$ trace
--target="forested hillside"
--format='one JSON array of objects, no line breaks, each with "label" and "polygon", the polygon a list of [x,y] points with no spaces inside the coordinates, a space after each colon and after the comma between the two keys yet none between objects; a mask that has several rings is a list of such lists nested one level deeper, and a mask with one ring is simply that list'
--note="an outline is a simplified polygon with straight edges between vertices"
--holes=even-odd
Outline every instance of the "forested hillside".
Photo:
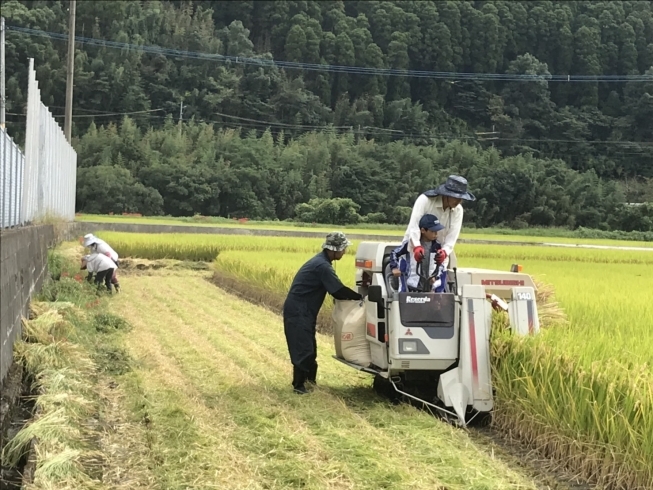
[{"label": "forested hillside", "polygon": [[[653,3],[640,1],[611,2],[415,1],[247,1],[101,2],[77,1],[76,34],[84,39],[77,43],[73,131],[79,156],[79,209],[89,211],[130,211],[191,215],[195,213],[287,219],[327,204],[349,208],[373,221],[400,221],[418,193],[455,171],[467,176],[479,202],[469,207],[468,219],[481,227],[494,224],[580,226],[653,230],[653,211],[646,207],[624,208],[620,203],[653,201],[653,67]],[[34,57],[44,101],[56,115],[64,113],[67,1],[8,1],[3,2],[1,14],[7,18],[7,108],[10,132],[20,141],[26,93],[27,57]],[[319,202],[297,207],[313,198],[342,198],[354,201]],[[177,127],[182,102],[184,125]]]}]

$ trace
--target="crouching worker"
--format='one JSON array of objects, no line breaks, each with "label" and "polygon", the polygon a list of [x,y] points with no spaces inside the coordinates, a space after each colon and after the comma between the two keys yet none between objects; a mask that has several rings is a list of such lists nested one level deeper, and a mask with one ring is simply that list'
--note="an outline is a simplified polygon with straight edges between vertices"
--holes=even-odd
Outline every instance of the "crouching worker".
[{"label": "crouching worker", "polygon": [[117,270],[119,262],[119,257],[117,253],[108,243],[92,234],[88,234],[84,236],[84,241],[83,246],[89,248],[92,253],[99,253],[107,256],[116,264],[116,268],[112,277],[111,282],[115,288],[117,293],[120,292],[120,286],[117,275]]},{"label": "crouching worker", "polygon": [[428,268],[425,272],[423,265],[414,258],[414,247],[409,239],[405,239],[402,244],[391,252],[389,266],[392,275],[398,280],[399,284],[395,289],[399,292],[423,292],[427,290],[424,283],[425,279],[430,279],[429,289],[433,292],[444,292],[446,287],[446,272],[443,262],[443,258],[437,253],[442,248],[437,239],[437,232],[445,228],[433,214],[424,214],[419,221],[420,237],[420,246],[425,250],[429,251],[427,259]]},{"label": "crouching worker", "polygon": [[350,243],[342,232],[333,232],[328,234],[320,252],[301,267],[294,278],[283,307],[284,329],[293,370],[292,386],[296,394],[307,394],[305,382],[316,383],[317,365],[316,323],[319,312],[327,293],[339,300],[361,300],[363,296],[342,284],[331,263],[341,259]]},{"label": "crouching worker", "polygon": [[89,273],[87,279],[90,283],[93,279],[93,275],[95,274],[95,283],[99,289],[103,282],[110,294],[112,291],[111,286],[113,277],[118,266],[106,255],[98,253],[95,253],[82,257],[81,262],[81,270],[87,269]]}]

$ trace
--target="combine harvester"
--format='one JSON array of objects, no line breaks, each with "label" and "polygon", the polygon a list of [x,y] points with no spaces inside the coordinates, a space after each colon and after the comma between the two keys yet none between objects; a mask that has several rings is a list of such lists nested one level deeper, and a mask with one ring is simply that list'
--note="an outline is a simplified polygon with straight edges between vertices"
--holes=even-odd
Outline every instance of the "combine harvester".
[{"label": "combine harvester", "polygon": [[[490,338],[493,308],[507,312],[510,320],[510,328],[516,335],[535,335],[540,331],[534,284],[530,276],[520,272],[521,267],[514,265],[511,272],[467,268],[448,271],[447,293],[421,292],[398,293],[394,287],[389,267],[390,253],[399,243],[361,242],[357,250],[356,259],[356,280],[359,291],[364,297],[366,339],[369,344],[371,363],[365,367],[336,356],[334,358],[355,369],[374,375],[374,386],[377,391],[423,404],[435,410],[445,419],[464,428],[476,418],[488,420],[493,409],[493,390],[490,362]],[[340,339],[336,337],[337,352]]]}]

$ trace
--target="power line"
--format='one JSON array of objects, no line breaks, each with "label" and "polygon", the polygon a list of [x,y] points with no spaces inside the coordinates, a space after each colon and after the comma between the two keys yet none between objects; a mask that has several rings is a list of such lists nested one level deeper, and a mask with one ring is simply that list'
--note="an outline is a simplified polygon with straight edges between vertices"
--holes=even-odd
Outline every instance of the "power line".
[{"label": "power line", "polygon": [[[185,58],[207,60],[263,67],[270,66],[276,66],[280,68],[362,75],[425,78],[453,80],[496,81],[521,81],[582,83],[611,82],[638,82],[653,81],[653,76],[649,75],[549,75],[445,72],[372,68],[338,65],[331,65],[282,61],[270,59],[232,56],[143,45],[139,45],[86,37],[76,36],[75,41],[83,44],[120,49],[126,49],[143,52]],[[32,36],[44,37],[56,40],[67,40],[67,35],[35,29],[16,26],[7,26],[7,30]]]},{"label": "power line", "polygon": [[[115,111],[104,111],[93,109],[87,109],[78,107],[74,107],[74,109],[77,113],[77,111],[90,112],[94,114],[115,114]],[[48,108],[54,108],[65,109],[65,106],[52,105],[48,105]],[[144,111],[146,112],[151,111],[160,111],[165,109],[153,109],[149,110]],[[122,114],[130,114],[129,112],[119,113]],[[142,111],[136,111],[132,113],[144,112]]]},{"label": "power line", "polygon": [[[206,119],[196,116],[180,119],[184,122],[196,122],[208,124],[228,125],[243,129],[269,129],[276,134],[284,130],[313,131],[331,131],[341,134],[353,134],[367,136],[387,136],[397,139],[407,139],[414,140],[419,139],[446,140],[450,141],[457,140],[471,140],[478,142],[484,141],[472,135],[461,135],[437,132],[433,134],[428,133],[381,128],[370,126],[361,126],[356,129],[353,125],[343,126],[323,125],[319,126],[291,124],[247,118],[219,113],[214,114],[239,120],[246,122],[234,122]],[[557,143],[589,145],[630,145],[634,151],[638,145],[646,147],[653,145],[653,143],[649,142],[610,140],[577,140],[522,138],[493,137],[492,140],[499,141],[529,143]],[[171,115],[155,115],[154,112],[164,111],[164,109],[153,109],[145,111],[106,113],[77,115],[73,117],[106,117],[145,116],[157,119],[165,119]],[[8,115],[25,117],[27,114],[7,113]],[[61,113],[52,117],[65,117]]]},{"label": "power line", "polygon": [[[118,116],[133,115],[150,113],[155,112],[162,111],[165,109],[151,109],[153,110],[148,110],[129,112],[117,112],[111,113],[103,112],[99,112],[96,114],[90,114],[72,115],[73,118],[103,117],[112,116]],[[25,117],[27,115],[24,113],[8,113],[6,114],[17,116],[21,116]],[[52,117],[65,117],[65,114],[52,114]],[[52,106],[55,107],[62,108],[59,106]]]},{"label": "power line", "polygon": [[214,115],[245,121],[261,123],[272,124],[289,127],[298,128],[300,127],[320,129],[341,128],[350,128],[350,126],[329,126],[297,125],[278,122],[269,122],[253,119],[236,116],[221,113],[217,112],[214,112]]},{"label": "power line", "polygon": [[653,142],[619,141],[621,140],[574,140],[552,139],[523,138],[504,138],[498,137],[492,139],[503,141],[537,142],[542,143],[556,142],[557,143],[566,143],[589,144],[620,144],[643,145],[647,146],[649,145],[653,145]]}]

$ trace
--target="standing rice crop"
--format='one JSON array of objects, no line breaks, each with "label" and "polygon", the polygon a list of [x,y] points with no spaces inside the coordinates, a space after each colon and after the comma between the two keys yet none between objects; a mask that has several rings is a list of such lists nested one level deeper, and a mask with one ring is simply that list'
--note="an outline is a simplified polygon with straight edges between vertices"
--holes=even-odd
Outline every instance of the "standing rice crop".
[{"label": "standing rice crop", "polygon": [[[313,238],[294,238],[236,235],[186,234],[147,234],[116,232],[100,232],[96,235],[108,242],[121,257],[141,258],[150,260],[165,259],[208,261],[214,260],[220,252],[231,251],[246,253],[263,253],[271,251],[290,253],[310,253],[319,250],[323,239]],[[355,251],[355,246],[348,250],[347,255],[353,255]]]}]

